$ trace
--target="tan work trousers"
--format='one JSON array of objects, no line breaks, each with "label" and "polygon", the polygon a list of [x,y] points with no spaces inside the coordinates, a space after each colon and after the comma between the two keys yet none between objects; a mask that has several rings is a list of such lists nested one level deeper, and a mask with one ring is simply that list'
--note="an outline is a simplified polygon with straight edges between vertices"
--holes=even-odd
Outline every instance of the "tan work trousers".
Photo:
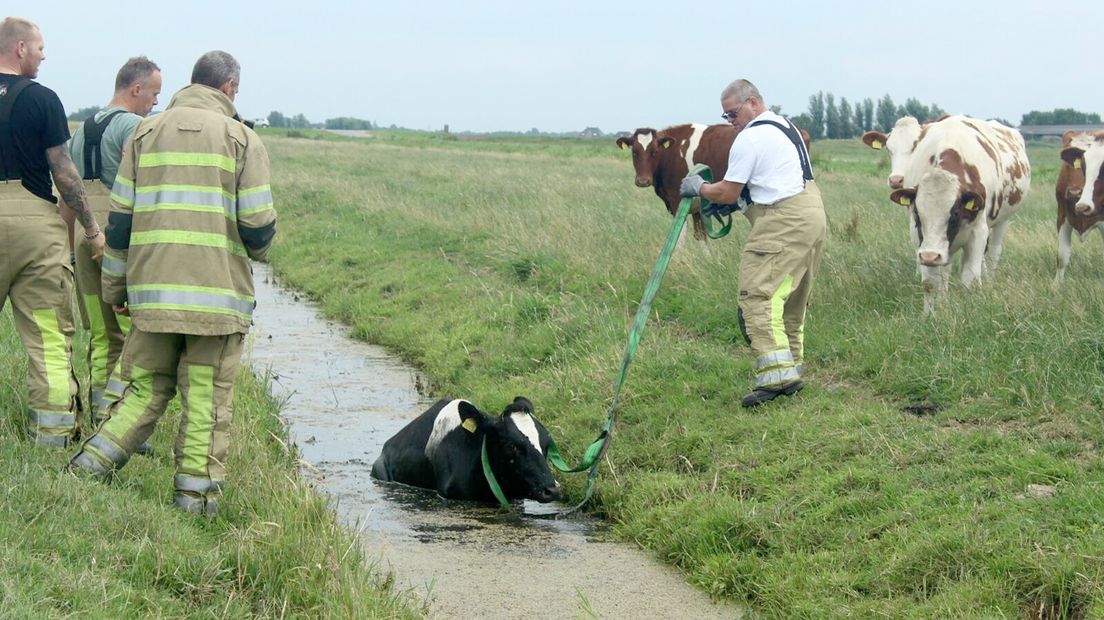
[{"label": "tan work trousers", "polygon": [[[101,262],[92,259],[93,250],[90,243],[81,236],[76,247],[76,279],[78,304],[85,329],[89,332],[90,340],[87,355],[89,400],[93,423],[98,425],[103,407],[104,392],[109,378],[119,358],[130,324],[129,317],[115,314],[111,306],[103,301],[101,295]],[[110,207],[109,200],[110,193],[99,180],[86,182],[86,190],[89,204],[101,229],[106,230]]]},{"label": "tan work trousers", "polygon": [[12,303],[14,323],[28,358],[28,404],[31,411],[33,437],[40,446],[65,447],[75,432],[78,388],[71,366],[71,339],[74,332],[72,317],[72,275],[69,270],[67,227],[59,215],[58,206],[29,193],[18,181],[0,182],[0,308],[9,297]]},{"label": "tan work trousers", "polygon": [[752,205],[746,212],[752,226],[742,253],[739,274],[739,304],[750,345],[756,356],[756,387],[775,387],[788,384],[800,378],[802,361],[805,316],[812,286],[826,242],[827,224],[820,192],[813,181],[808,181],[804,192],[771,206]]},{"label": "tan work trousers", "polygon": [[106,419],[95,434],[82,447],[109,469],[121,468],[141,444],[149,438],[179,386],[183,414],[175,445],[176,488],[204,495],[208,489],[221,488],[228,449],[234,381],[239,368],[245,334],[238,333],[224,336],[205,336],[145,332],[133,325],[125,343],[119,363],[107,387],[105,398]]}]

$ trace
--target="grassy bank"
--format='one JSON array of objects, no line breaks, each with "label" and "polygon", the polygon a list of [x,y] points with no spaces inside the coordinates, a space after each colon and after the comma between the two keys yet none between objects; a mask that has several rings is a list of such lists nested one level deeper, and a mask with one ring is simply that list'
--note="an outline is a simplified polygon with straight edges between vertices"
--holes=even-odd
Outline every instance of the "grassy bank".
[{"label": "grassy bank", "polygon": [[[748,413],[737,404],[752,382],[751,358],[736,327],[736,268],[747,222],[706,251],[691,241],[676,254],[630,377],[617,434],[592,507],[615,523],[615,531],[683,569],[690,580],[715,595],[744,601],[771,617],[1087,617],[1104,615],[1104,535],[1099,516],[1104,511],[1101,408],[1104,404],[1103,263],[1097,243],[1076,247],[1065,286],[1052,287],[1055,246],[1052,190],[1058,163],[1056,147],[1033,144],[1034,188],[1010,229],[1000,272],[981,290],[967,291],[955,282],[935,317],[925,316],[904,210],[887,200],[888,160],[855,142],[817,143],[813,151],[833,230],[807,325],[809,387],[798,397]],[[394,348],[427,371],[435,396],[464,396],[493,411],[518,394],[528,395],[562,447],[579,450],[592,438],[605,412],[629,322],[670,220],[651,191],[633,188],[631,162],[608,141],[465,141],[384,133],[372,139],[326,141],[270,137],[281,212],[281,241],[272,254],[276,268],[364,338]]]},{"label": "grassy bank", "polygon": [[351,533],[338,527],[332,509],[298,477],[295,458],[286,448],[284,432],[262,382],[245,371],[236,386],[232,447],[228,465],[227,491],[219,518],[210,521],[172,509],[172,443],[179,416],[175,403],[154,435],[155,456],[134,458],[111,483],[76,478],[63,470],[71,451],[38,449],[25,440],[25,387],[23,354],[7,311],[0,321],[0,478],[4,485],[0,509],[0,618],[94,617],[98,618],[385,617],[412,617],[409,604],[380,579]]}]

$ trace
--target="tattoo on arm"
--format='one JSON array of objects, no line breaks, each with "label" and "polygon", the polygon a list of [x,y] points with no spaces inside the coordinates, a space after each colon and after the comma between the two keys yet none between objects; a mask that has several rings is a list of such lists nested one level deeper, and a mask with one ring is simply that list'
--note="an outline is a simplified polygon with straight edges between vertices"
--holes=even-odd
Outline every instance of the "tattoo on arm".
[{"label": "tattoo on arm", "polygon": [[85,229],[95,226],[95,218],[87,200],[82,180],[70,156],[67,145],[63,144],[47,149],[46,154],[55,184],[65,204],[77,214],[77,218]]}]

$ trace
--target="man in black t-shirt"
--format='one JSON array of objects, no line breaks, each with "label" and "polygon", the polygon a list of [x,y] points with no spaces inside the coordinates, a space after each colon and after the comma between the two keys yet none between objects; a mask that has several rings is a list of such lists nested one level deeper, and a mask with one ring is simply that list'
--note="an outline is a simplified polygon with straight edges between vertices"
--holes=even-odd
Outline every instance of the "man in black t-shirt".
[{"label": "man in black t-shirt", "polygon": [[[67,223],[78,219],[97,259],[102,253],[104,238],[85,197],[83,185],[66,146],[69,134],[64,108],[54,91],[32,81],[45,57],[43,35],[31,21],[10,16],[0,22],[0,230],[0,307],[10,297],[16,327],[28,356],[28,402],[32,416],[32,435],[38,445],[64,447],[75,437],[78,387],[71,367],[72,306]],[[60,209],[51,185],[51,178],[66,206]]]}]

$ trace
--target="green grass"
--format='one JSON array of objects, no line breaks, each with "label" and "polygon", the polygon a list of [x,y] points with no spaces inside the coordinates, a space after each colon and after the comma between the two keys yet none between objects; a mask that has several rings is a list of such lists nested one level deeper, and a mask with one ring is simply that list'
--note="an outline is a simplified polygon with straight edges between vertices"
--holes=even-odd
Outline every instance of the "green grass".
[{"label": "green grass", "polygon": [[[809,386],[800,396],[748,413],[737,405],[752,381],[751,358],[737,330],[736,273],[746,223],[705,252],[693,241],[681,248],[670,268],[632,371],[616,433],[591,509],[615,523],[615,532],[684,570],[689,580],[716,596],[745,601],[768,617],[1091,617],[1104,615],[1104,510],[1101,409],[1104,405],[1104,302],[1100,245],[1077,245],[1065,286],[1052,287],[1055,247],[1052,189],[1059,162],[1055,145],[1031,144],[1035,187],[1009,231],[1001,272],[978,291],[954,285],[934,317],[925,316],[904,210],[888,201],[888,158],[853,141],[816,143],[813,152],[831,223],[831,235],[806,327]],[[275,267],[363,338],[390,346],[427,371],[434,396],[464,396],[493,411],[519,393],[533,398],[539,416],[567,450],[582,450],[603,420],[627,329],[670,220],[652,191],[633,188],[631,161],[608,140],[579,143],[551,140],[465,142],[415,134],[392,138],[315,142],[269,138],[279,203],[281,239],[272,252]],[[942,407],[930,416],[903,414],[901,406],[919,403]],[[1053,498],[1025,496],[1029,484],[1054,486]],[[582,481],[574,476],[567,487],[577,498]]]},{"label": "green grass", "polygon": [[26,440],[24,357],[7,312],[0,321],[0,482],[0,618],[120,618],[365,617],[398,618],[414,617],[412,602],[392,591],[387,573],[375,571],[353,533],[338,526],[332,507],[297,475],[296,455],[286,448],[286,435],[262,380],[243,370],[237,383],[226,492],[219,517],[211,521],[171,509],[173,469],[171,447],[180,414],[174,403],[154,434],[154,457],[135,456],[114,481],[103,483],[70,475],[63,470],[71,452],[36,448]]}]

